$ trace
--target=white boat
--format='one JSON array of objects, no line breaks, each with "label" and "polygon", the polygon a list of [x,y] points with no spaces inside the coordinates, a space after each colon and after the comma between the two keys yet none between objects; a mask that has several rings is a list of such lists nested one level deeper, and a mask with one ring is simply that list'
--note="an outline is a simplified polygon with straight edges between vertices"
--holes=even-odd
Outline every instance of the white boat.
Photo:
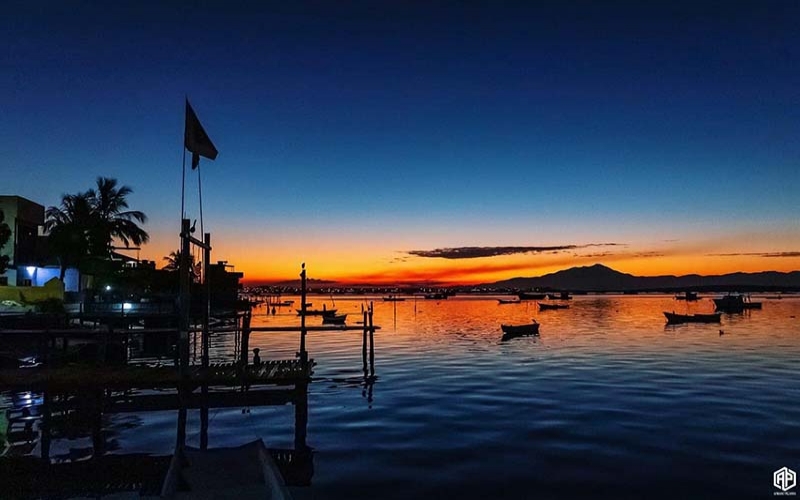
[{"label": "white boat", "polygon": [[277,467],[261,439],[238,447],[209,449],[205,451],[190,447],[186,447],[176,450],[164,481],[161,493],[162,498],[221,499],[291,499],[291,495]]}]

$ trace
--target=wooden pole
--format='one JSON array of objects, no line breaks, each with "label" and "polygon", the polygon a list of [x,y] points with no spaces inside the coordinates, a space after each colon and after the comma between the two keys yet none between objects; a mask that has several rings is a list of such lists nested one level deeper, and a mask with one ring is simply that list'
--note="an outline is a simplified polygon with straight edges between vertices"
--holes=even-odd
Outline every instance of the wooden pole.
[{"label": "wooden pole", "polygon": [[204,249],[203,268],[203,276],[204,280],[206,301],[203,313],[202,354],[202,364],[203,368],[208,368],[209,364],[209,326],[211,302],[211,289],[209,275],[211,252],[211,237],[210,233],[205,233],[204,237],[204,241],[206,245]]},{"label": "wooden pole", "polygon": [[363,325],[362,348],[362,358],[364,371],[366,376],[367,368],[367,356],[368,322],[368,315],[366,309],[365,311],[362,304],[362,313],[363,319],[362,323]]},{"label": "wooden pole", "polygon": [[188,367],[189,359],[189,328],[190,306],[190,263],[189,259],[190,249],[190,223],[189,219],[182,219],[181,238],[181,254],[179,266],[180,291],[179,300],[180,313],[179,328],[178,350],[179,354],[179,371],[183,374]]},{"label": "wooden pole", "polygon": [[242,318],[242,332],[241,336],[242,338],[241,357],[241,361],[242,369],[245,371],[249,362],[249,339],[251,331],[250,322],[251,324],[251,314],[248,310]]},{"label": "wooden pole", "polygon": [[208,384],[203,384],[201,388],[201,396],[202,394],[200,413],[201,422],[200,441],[200,450],[207,450],[208,446],[209,409],[208,400]]},{"label": "wooden pole", "polygon": [[300,276],[301,278],[301,321],[300,344],[300,349],[299,353],[300,358],[303,363],[307,360],[306,347],[306,336],[307,332],[306,327],[306,305],[307,289],[305,263],[302,263]]},{"label": "wooden pole", "polygon": [[305,381],[297,383],[296,388],[295,411],[295,434],[294,445],[296,451],[306,451],[307,447],[308,406],[308,382]]},{"label": "wooden pole", "polygon": [[375,331],[373,321],[373,305],[374,304],[370,303],[369,312],[369,339],[370,371],[370,375],[374,377],[374,333]]}]

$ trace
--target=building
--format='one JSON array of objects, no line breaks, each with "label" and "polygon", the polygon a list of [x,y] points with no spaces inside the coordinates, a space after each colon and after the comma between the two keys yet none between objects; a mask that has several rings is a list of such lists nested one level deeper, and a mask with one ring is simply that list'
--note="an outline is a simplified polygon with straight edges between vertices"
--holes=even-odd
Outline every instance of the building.
[{"label": "building", "polygon": [[44,224],[44,206],[18,196],[8,196],[2,195],[0,199],[0,209],[4,214],[4,222],[9,226],[11,233],[9,240],[0,250],[0,255],[9,256],[8,270],[0,276],[0,285],[23,286],[29,286],[36,285],[37,245],[39,230]]}]

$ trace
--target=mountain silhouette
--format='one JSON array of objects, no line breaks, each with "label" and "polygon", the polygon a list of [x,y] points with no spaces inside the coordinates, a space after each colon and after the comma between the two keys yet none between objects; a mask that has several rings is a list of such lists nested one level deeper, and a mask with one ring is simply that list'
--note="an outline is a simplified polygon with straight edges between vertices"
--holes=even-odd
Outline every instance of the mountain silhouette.
[{"label": "mountain silhouette", "polygon": [[617,271],[601,264],[597,264],[590,266],[576,267],[537,277],[519,277],[483,285],[487,287],[518,289],[529,289],[540,288],[568,290],[601,291],[648,291],[671,290],[789,290],[800,289],[800,271],[784,272],[769,271],[754,273],[744,273],[740,272],[722,275],[703,276],[695,274],[680,276],[671,275],[647,277],[637,276]]}]

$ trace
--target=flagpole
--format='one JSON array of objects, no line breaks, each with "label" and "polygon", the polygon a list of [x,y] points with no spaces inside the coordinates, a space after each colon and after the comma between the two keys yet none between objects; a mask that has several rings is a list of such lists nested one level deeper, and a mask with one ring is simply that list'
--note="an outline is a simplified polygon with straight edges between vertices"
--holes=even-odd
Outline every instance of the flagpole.
[{"label": "flagpole", "polygon": [[184,206],[185,200],[185,173],[186,147],[184,146],[183,150],[182,173],[182,178],[181,201],[181,215],[180,219],[183,219],[185,215],[185,210]]},{"label": "flagpole", "polygon": [[200,163],[198,162],[197,168],[198,176],[198,180],[199,202],[199,208],[200,222],[201,226],[200,229],[201,234],[205,234],[204,230],[203,215],[202,189],[201,178]]}]

